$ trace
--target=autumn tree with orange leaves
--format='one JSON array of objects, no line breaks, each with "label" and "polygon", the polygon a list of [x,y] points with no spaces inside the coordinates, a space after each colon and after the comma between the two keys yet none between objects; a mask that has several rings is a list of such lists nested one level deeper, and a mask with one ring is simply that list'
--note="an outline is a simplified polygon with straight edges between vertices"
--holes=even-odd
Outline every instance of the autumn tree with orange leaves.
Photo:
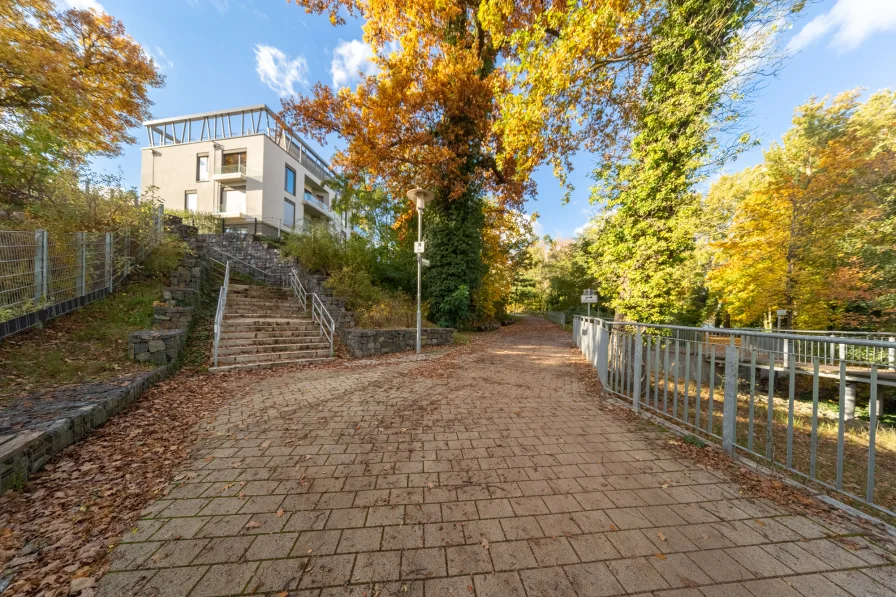
[{"label": "autumn tree with orange leaves", "polygon": [[[307,12],[328,13],[334,25],[342,24],[347,17],[363,18],[365,38],[372,50],[377,73],[364,76],[355,89],[333,89],[317,83],[309,96],[285,100],[283,115],[292,126],[322,143],[332,133],[344,140],[346,149],[337,151],[332,162],[359,183],[370,179],[384,186],[399,201],[408,189],[420,186],[433,190],[437,198],[426,214],[427,257],[433,264],[426,273],[432,320],[450,326],[486,315],[491,307],[483,303],[483,277],[500,263],[486,261],[495,252],[483,247],[483,229],[487,220],[511,223],[513,218],[493,218],[496,209],[518,211],[534,190],[530,175],[552,150],[522,151],[529,137],[525,120],[542,116],[517,110],[513,103],[503,103],[523,81],[509,69],[523,48],[535,48],[544,35],[581,53],[578,74],[590,69],[594,75],[574,95],[592,94],[596,105],[632,91],[628,86],[613,87],[613,74],[635,61],[645,65],[650,52],[636,49],[647,37],[642,33],[652,22],[641,17],[651,0],[626,0],[580,9],[561,2],[524,2],[459,0],[455,2],[364,0],[296,0]],[[408,204],[400,225],[412,218],[412,206]],[[556,139],[570,149],[576,138]],[[502,111],[510,118],[502,125]],[[508,261],[505,253],[497,261]],[[589,83],[603,81],[603,87]],[[488,197],[494,207],[485,206]]]},{"label": "autumn tree with orange leaves", "polygon": [[91,10],[58,10],[53,0],[0,1],[0,200],[20,202],[40,193],[42,186],[63,168],[79,167],[91,155],[117,155],[122,144],[136,141],[128,131],[150,117],[148,91],[163,84],[163,79],[152,60],[137,42],[128,36],[121,22],[108,15]]}]

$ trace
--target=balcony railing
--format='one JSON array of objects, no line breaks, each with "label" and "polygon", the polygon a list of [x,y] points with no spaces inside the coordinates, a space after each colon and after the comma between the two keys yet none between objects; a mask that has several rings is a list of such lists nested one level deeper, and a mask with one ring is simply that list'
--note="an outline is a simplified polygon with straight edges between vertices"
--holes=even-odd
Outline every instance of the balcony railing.
[{"label": "balcony railing", "polygon": [[215,172],[216,176],[221,175],[238,175],[246,178],[247,173],[246,164],[244,163],[238,163],[236,164],[225,164],[219,165]]}]

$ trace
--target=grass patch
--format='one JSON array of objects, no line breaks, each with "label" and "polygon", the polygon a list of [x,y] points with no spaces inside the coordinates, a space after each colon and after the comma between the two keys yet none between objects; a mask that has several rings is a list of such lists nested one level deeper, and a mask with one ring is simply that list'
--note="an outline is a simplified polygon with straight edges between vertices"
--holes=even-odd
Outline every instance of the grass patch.
[{"label": "grass patch", "polygon": [[50,321],[41,329],[34,329],[15,335],[0,342],[0,368],[5,372],[0,378],[0,404],[5,404],[17,397],[58,386],[111,379],[148,368],[127,359],[127,336],[134,331],[148,328],[152,325],[153,302],[160,297],[162,283],[155,279],[134,280],[108,298],[94,303],[65,316]]},{"label": "grass patch", "polygon": [[31,329],[0,341],[0,406],[4,406],[16,398],[58,386],[113,379],[152,367],[127,360],[127,338],[131,332],[152,327],[153,303],[160,298],[163,284],[182,257],[187,247],[181,240],[169,237],[147,259],[127,283],[107,298],[50,321],[41,329]]},{"label": "grass patch", "polygon": [[459,332],[455,331],[453,335],[453,341],[455,345],[466,345],[470,343],[472,339],[471,332]]},{"label": "grass patch", "polygon": [[706,443],[702,440],[694,435],[688,434],[683,437],[684,444],[692,445],[697,447],[702,448],[706,447]]}]

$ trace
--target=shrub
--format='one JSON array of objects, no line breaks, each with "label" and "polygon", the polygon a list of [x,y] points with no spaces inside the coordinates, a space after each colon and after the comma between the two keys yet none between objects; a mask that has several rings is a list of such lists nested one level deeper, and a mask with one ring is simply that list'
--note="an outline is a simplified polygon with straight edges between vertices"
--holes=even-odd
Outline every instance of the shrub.
[{"label": "shrub", "polygon": [[391,292],[373,283],[368,272],[344,268],[330,276],[326,285],[335,295],[344,298],[348,309],[354,311],[359,327],[368,328],[412,327],[416,325],[416,303],[406,294],[399,291]]},{"label": "shrub", "polygon": [[82,177],[76,172],[65,172],[49,183],[40,199],[30,201],[25,208],[25,221],[7,223],[21,229],[43,229],[56,234],[76,232],[104,232],[129,228],[133,234],[151,229],[158,204],[153,200],[139,200],[135,189],[124,189],[122,175],[87,175]]},{"label": "shrub", "polygon": [[220,221],[214,214],[207,212],[194,212],[186,210],[169,209],[165,208],[165,213],[181,218],[184,224],[196,227],[199,234],[214,234],[220,232]]},{"label": "shrub", "polygon": [[166,279],[177,266],[187,250],[187,244],[179,238],[171,235],[165,235],[163,242],[156,246],[143,263],[141,272],[145,277],[155,279]]},{"label": "shrub", "polygon": [[372,251],[365,237],[354,235],[347,241],[330,231],[326,225],[315,225],[308,234],[290,235],[285,244],[284,251],[285,256],[294,256],[309,272],[327,276],[346,268],[369,272],[372,265]]},{"label": "shrub", "polygon": [[469,289],[466,285],[461,285],[443,300],[441,307],[441,318],[438,324],[442,327],[451,327],[458,328],[469,319],[470,294]]}]

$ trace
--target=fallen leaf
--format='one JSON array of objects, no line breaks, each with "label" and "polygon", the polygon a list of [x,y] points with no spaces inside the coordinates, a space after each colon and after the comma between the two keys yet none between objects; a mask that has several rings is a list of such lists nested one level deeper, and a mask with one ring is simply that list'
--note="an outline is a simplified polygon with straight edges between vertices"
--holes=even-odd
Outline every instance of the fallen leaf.
[{"label": "fallen leaf", "polygon": [[613,524],[611,524],[609,528],[610,528],[611,531],[615,531],[614,532],[619,530],[617,526]]},{"label": "fallen leaf", "polygon": [[487,539],[483,538],[483,539],[481,543],[482,547],[487,550],[490,548],[490,545]]},{"label": "fallen leaf", "polygon": [[666,556],[664,554],[658,553],[656,554],[655,554],[658,559],[662,560],[666,560]]},{"label": "fallen leaf", "polygon": [[281,507],[276,511],[275,515],[279,518],[283,516],[285,512],[283,508]]},{"label": "fallen leaf", "polygon": [[281,592],[277,593],[273,596],[276,597],[288,597],[288,591],[283,591]]},{"label": "fallen leaf", "polygon": [[258,521],[251,521],[247,523],[246,522],[245,528],[251,529],[258,528],[262,526]]},{"label": "fallen leaf", "polygon": [[766,526],[766,523],[758,519],[754,521],[761,526]]},{"label": "fallen leaf", "polygon": [[656,536],[660,539],[659,540],[664,542],[666,541],[666,537],[665,536],[662,532],[658,532]]}]

